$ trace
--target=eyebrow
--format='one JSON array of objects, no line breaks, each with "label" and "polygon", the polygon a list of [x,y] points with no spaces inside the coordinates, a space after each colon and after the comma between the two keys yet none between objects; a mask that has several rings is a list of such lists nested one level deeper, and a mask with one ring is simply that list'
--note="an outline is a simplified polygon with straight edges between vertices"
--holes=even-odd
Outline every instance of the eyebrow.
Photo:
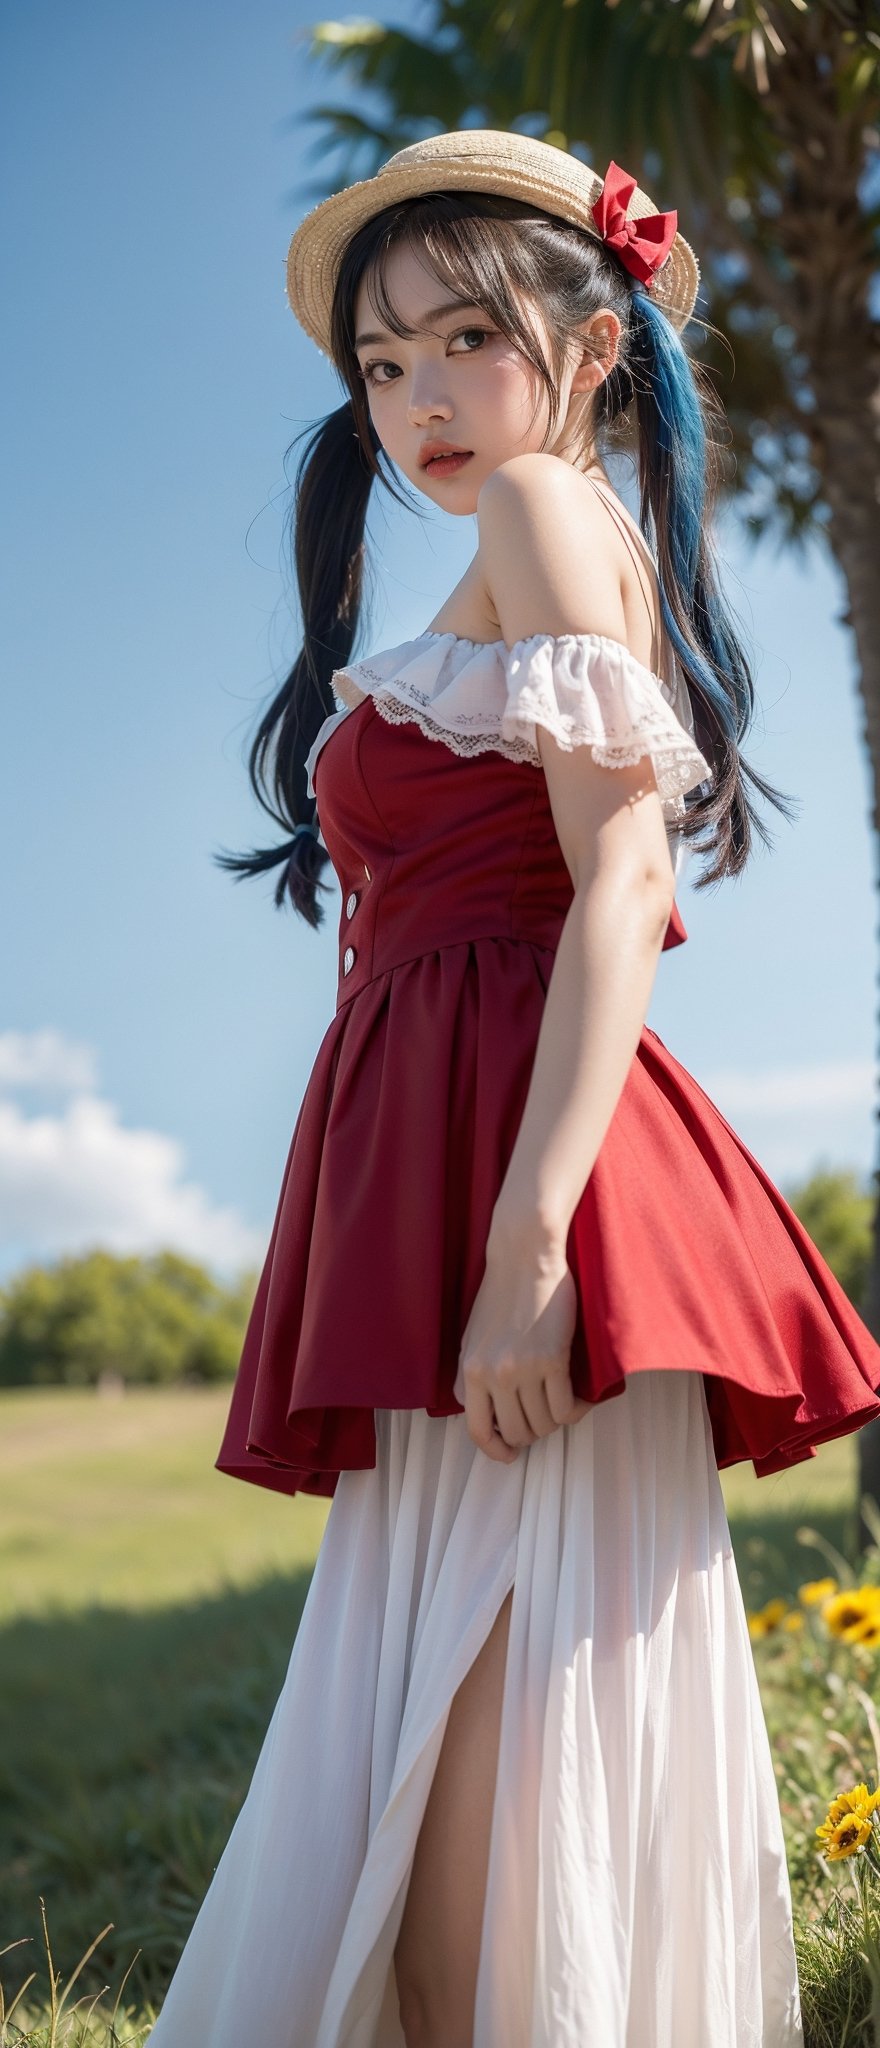
[{"label": "eyebrow", "polygon": [[[429,322],[439,319],[445,314],[454,310],[465,310],[478,307],[479,301],[461,301],[457,299],[447,299],[425,313],[422,325],[426,326]],[[365,345],[379,343],[388,338],[386,329],[377,331],[364,332],[357,336],[354,344],[355,348]],[[393,339],[401,339],[396,335]],[[486,310],[480,306],[479,310]]]}]

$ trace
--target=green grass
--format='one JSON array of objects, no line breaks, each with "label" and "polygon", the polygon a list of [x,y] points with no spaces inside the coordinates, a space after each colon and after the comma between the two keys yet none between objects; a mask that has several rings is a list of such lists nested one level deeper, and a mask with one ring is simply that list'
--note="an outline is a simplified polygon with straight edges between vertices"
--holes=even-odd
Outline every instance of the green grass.
[{"label": "green grass", "polygon": [[[93,1939],[113,1922],[71,1993],[93,1996],[109,1985],[108,2014],[124,1977],[118,2039],[139,2041],[163,1991],[247,1788],[287,1665],[330,1502],[277,1495],[235,1481],[213,1469],[232,1390],[133,1390],[113,1399],[85,1389],[0,1393],[3,1484],[0,1514],[0,1947],[27,1939],[0,1958],[0,1980],[6,2011],[26,1975],[37,1975],[8,2032],[0,2015],[0,2043],[50,2040],[36,2025],[49,2005],[40,1907],[44,1899],[55,1969],[65,1983]],[[833,1787],[842,1754],[828,1739],[840,1728],[863,1777],[876,1769],[864,1728],[827,1685],[827,1670],[845,1672],[854,1661],[847,1645],[819,1655],[791,1637],[754,1645],[773,1746],[796,1905],[817,1921],[829,1896],[812,1848],[819,1785]],[[720,1475],[747,1607],[752,1608],[830,1570],[827,1556],[796,1539],[805,1528],[854,1559],[856,1446],[848,1436],[791,1473],[760,1481],[743,1465]],[[851,1958],[835,1963],[837,2007],[844,2013]],[[817,2046],[857,2039],[838,2028],[807,2038]],[[82,2038],[103,2046],[115,2038],[104,2024]],[[869,1659],[862,1676],[876,1691],[878,1662]]]},{"label": "green grass", "polygon": [[127,1983],[138,2004],[158,2000],[247,1787],[288,1660],[330,1501],[307,1497],[289,1498],[235,1481],[213,1469],[231,1394],[224,1388],[193,1391],[138,1389],[112,1399],[89,1390],[30,1390],[0,1395],[3,1483],[0,1505],[0,1670],[0,1947],[24,1935],[30,1940],[0,1962],[7,2006],[26,1974],[39,1972],[27,2002],[37,2008],[49,1984],[38,1901],[44,1898],[55,1966],[65,1978],[103,1925],[114,1922],[76,1991],[118,1983],[139,1946],[142,1952]]},{"label": "green grass", "polygon": [[139,1388],[111,1398],[89,1390],[51,1388],[0,1393],[0,1434],[3,1446],[3,1483],[0,1504],[0,1621],[65,1612],[75,1614],[96,1604],[141,1612],[253,1585],[272,1571],[296,1571],[314,1560],[330,1502],[300,1495],[292,1499],[235,1480],[213,1469],[230,1401],[230,1388],[178,1390]]}]

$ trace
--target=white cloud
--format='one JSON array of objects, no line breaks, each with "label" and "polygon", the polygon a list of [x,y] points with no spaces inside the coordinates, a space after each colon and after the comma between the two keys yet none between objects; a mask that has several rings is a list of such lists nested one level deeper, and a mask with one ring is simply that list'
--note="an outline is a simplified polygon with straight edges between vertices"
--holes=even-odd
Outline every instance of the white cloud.
[{"label": "white cloud", "polygon": [[709,1096],[781,1191],[821,1170],[851,1169],[866,1182],[871,1172],[875,1124],[875,1069],[872,1061],[854,1059],[779,1066],[756,1071],[728,1067],[694,1075]]},{"label": "white cloud", "polygon": [[875,1068],[871,1061],[850,1060],[786,1066],[761,1072],[747,1072],[735,1069],[716,1070],[709,1081],[700,1083],[719,1105],[726,1104],[724,1111],[731,1121],[734,1114],[755,1113],[766,1116],[791,1116],[835,1110],[857,1109],[869,1117],[873,1106]]},{"label": "white cloud", "polygon": [[55,1029],[48,1027],[31,1033],[11,1031],[0,1032],[0,1089],[34,1087],[64,1091],[93,1089],[97,1084],[97,1064],[92,1047],[71,1042]]},{"label": "white cloud", "polygon": [[[170,1246],[224,1273],[259,1262],[265,1251],[265,1235],[252,1229],[235,1209],[216,1206],[199,1183],[186,1177],[184,1148],[177,1140],[157,1131],[124,1127],[116,1107],[95,1091],[96,1060],[90,1048],[73,1044],[54,1031],[0,1034],[0,1236],[6,1266],[101,1246],[116,1252],[144,1253]],[[66,1088],[71,1097],[59,1113],[27,1114],[11,1097],[14,1087]]]}]

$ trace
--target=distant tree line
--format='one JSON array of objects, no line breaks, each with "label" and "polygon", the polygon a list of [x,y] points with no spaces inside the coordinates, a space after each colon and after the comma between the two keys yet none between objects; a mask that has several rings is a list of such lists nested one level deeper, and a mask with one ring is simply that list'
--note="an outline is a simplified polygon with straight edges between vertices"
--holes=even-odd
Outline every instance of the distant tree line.
[{"label": "distant tree line", "polygon": [[[81,1257],[67,1257],[50,1266],[32,1265],[18,1272],[0,1292],[0,1386],[92,1385],[111,1376],[131,1384],[212,1383],[234,1378],[259,1273],[249,1270],[225,1286],[200,1265],[168,1249],[149,1257],[121,1256],[98,1250]],[[872,1199],[850,1171],[818,1171],[797,1187],[788,1187],[786,1196],[856,1308],[863,1306],[871,1251]]]},{"label": "distant tree line", "polygon": [[207,1269],[169,1249],[150,1256],[121,1256],[97,1249],[83,1256],[63,1258],[50,1266],[31,1265],[15,1274],[0,1292],[0,1386],[92,1385],[111,1377],[131,1384],[212,1383],[233,1378],[239,1361],[246,1323],[256,1288],[257,1272],[242,1273],[232,1285],[221,1284]]}]

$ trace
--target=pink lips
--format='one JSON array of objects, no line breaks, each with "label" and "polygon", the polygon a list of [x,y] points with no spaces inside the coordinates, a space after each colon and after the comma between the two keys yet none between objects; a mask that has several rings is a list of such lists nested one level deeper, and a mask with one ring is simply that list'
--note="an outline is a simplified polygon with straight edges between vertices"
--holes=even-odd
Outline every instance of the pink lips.
[{"label": "pink lips", "polygon": [[424,466],[426,474],[440,477],[454,474],[458,470],[471,458],[471,451],[458,454],[439,455],[433,458]]}]

